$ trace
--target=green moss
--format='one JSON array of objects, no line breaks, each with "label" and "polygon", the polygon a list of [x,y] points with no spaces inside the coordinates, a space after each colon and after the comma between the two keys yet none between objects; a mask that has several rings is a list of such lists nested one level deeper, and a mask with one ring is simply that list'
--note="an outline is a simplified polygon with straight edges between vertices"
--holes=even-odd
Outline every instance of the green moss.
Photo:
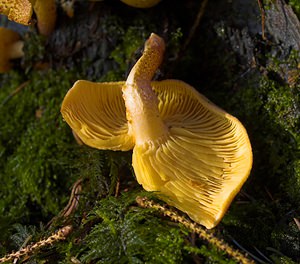
[{"label": "green moss", "polygon": [[300,17],[300,4],[299,0],[289,0],[288,2],[291,7],[292,7],[296,14],[297,14],[298,18]]},{"label": "green moss", "polygon": [[[223,254],[212,247],[203,245],[199,249],[190,241],[187,230],[181,228],[161,218],[151,209],[140,208],[135,205],[135,200],[136,196],[145,196],[152,197],[151,193],[132,191],[123,194],[119,197],[107,197],[96,203],[94,208],[90,210],[89,215],[73,237],[81,237],[78,243],[68,243],[64,246],[60,244],[60,252],[65,252],[66,257],[62,256],[60,263],[67,263],[71,256],[75,257],[83,263],[178,263],[189,263],[199,255],[205,256],[210,260],[206,263],[236,263],[227,259]],[[85,235],[87,230],[89,230],[86,236]]]},{"label": "green moss", "polygon": [[[0,101],[6,101],[0,108],[1,116],[0,122],[1,130],[0,144],[1,148],[1,160],[0,164],[1,174],[1,180],[6,183],[0,186],[0,201],[1,222],[8,218],[10,223],[18,222],[34,224],[55,214],[62,208],[66,201],[68,195],[65,191],[66,186],[70,186],[74,180],[72,165],[69,160],[77,155],[74,151],[74,140],[70,131],[60,117],[60,104],[64,95],[76,77],[73,73],[62,70],[58,71],[49,70],[46,72],[32,72],[25,77],[15,72],[11,72],[3,76],[0,94]],[[8,100],[5,99],[21,84],[26,80],[30,80],[26,86]]]},{"label": "green moss", "polygon": [[44,60],[47,53],[45,48],[46,42],[46,38],[33,32],[30,31],[25,34],[24,39],[24,49],[23,47],[24,53],[24,57],[22,60],[22,65],[24,66],[25,70],[26,73],[30,73],[28,72],[33,69],[37,63],[41,63]]},{"label": "green moss", "polygon": [[128,28],[128,29],[124,34],[122,41],[115,49],[111,54],[112,59],[118,63],[119,65],[119,70],[124,73],[128,71],[128,67],[130,63],[131,63],[135,56],[135,54],[143,45],[148,32],[145,32],[138,27],[133,27],[133,26]]},{"label": "green moss", "polygon": [[[299,83],[292,87],[286,84],[286,72],[298,67],[299,57],[295,51],[285,60],[269,56],[272,47],[265,47],[264,51],[255,48],[258,63],[263,62],[262,69],[242,65],[231,48],[224,44],[227,34],[236,36],[233,29],[229,34],[223,24],[222,41],[214,35],[209,16],[215,15],[216,7],[204,17],[188,49],[183,52],[182,45],[193,22],[186,14],[196,14],[198,5],[189,1],[189,12],[176,13],[178,9],[164,1],[155,10],[137,10],[121,5],[125,9],[102,15],[96,23],[85,24],[81,16],[76,23],[69,20],[69,28],[57,35],[56,44],[46,41],[33,33],[26,35],[25,57],[22,61],[23,71],[17,70],[1,76],[0,103],[0,176],[5,185],[0,185],[0,253],[4,254],[13,249],[17,250],[30,235],[34,242],[52,233],[57,228],[68,223],[73,224],[74,230],[67,240],[38,253],[33,258],[32,262],[69,263],[77,259],[84,263],[197,263],[234,263],[228,257],[203,241],[190,235],[188,231],[151,210],[137,207],[134,201],[137,195],[145,195],[136,181],[131,166],[131,153],[101,151],[80,146],[75,143],[70,129],[60,116],[60,105],[66,92],[77,79],[88,79],[94,81],[110,81],[125,80],[130,69],[140,55],[144,41],[151,32],[161,33],[167,41],[167,51],[161,74],[184,80],[193,85],[213,101],[240,119],[247,129],[251,140],[254,156],[254,167],[247,182],[217,229],[231,245],[234,240],[255,255],[259,255],[257,248],[276,263],[291,263],[298,258],[299,232],[293,218],[299,218],[300,182],[299,140]],[[82,191],[76,212],[67,218],[58,218],[47,231],[43,226],[66,205],[71,192],[71,186],[79,178],[83,178]],[[61,59],[46,50],[50,44],[61,46]],[[41,63],[46,61],[51,68],[46,72],[37,70]],[[10,95],[25,81],[30,81],[25,87],[14,95]],[[85,27],[92,31],[84,31],[84,38],[75,39]],[[293,6],[297,10],[296,1],[289,1]],[[90,36],[95,37],[96,44],[89,40]],[[124,194],[115,197],[118,189]],[[247,53],[239,56],[246,60]],[[165,12],[160,7],[169,7]],[[37,227],[39,222],[43,223],[41,228]]]},{"label": "green moss", "polygon": [[95,225],[85,240],[87,246],[87,250],[81,259],[85,263],[89,263],[92,261],[98,263],[179,263],[182,259],[181,252],[183,240],[179,230],[175,228],[171,228],[164,224],[146,210],[136,207],[128,208],[129,203],[134,201],[136,195],[130,195],[131,200],[128,200],[129,194],[118,198],[111,197],[108,199],[104,199],[98,204],[94,210],[93,220],[100,217],[101,223]]},{"label": "green moss", "polygon": [[114,61],[118,63],[119,66],[118,71],[123,78],[121,78],[125,80],[128,73],[135,62],[135,61],[140,54],[144,44],[145,39],[149,36],[152,31],[151,28],[154,27],[150,24],[146,26],[144,22],[138,19],[133,21],[131,25],[121,34],[121,40],[120,42],[111,53],[111,57]]},{"label": "green moss", "polygon": [[201,255],[207,257],[208,260],[207,263],[213,263],[228,264],[232,264],[236,263],[235,261],[228,259],[218,251],[214,248],[209,249],[207,246],[203,245],[197,247],[189,245],[185,245],[187,246],[184,246],[184,249],[192,255],[193,253],[196,257],[196,255]]}]

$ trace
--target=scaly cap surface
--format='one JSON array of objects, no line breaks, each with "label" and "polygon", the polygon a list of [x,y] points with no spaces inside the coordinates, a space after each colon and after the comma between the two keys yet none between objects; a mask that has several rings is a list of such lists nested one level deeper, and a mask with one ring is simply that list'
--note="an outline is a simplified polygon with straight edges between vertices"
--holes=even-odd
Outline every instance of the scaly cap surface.
[{"label": "scaly cap surface", "polygon": [[24,25],[29,25],[30,20],[32,15],[32,5],[30,1],[28,0],[0,0],[0,13],[5,15],[9,18],[8,19]]}]

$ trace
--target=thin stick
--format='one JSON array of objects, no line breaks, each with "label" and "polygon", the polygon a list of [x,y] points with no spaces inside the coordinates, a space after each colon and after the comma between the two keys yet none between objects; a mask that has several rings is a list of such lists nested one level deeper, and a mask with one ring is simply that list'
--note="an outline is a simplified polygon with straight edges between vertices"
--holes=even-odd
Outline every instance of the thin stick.
[{"label": "thin stick", "polygon": [[68,204],[65,207],[60,213],[49,221],[46,226],[47,226],[48,229],[56,219],[63,217],[61,218],[66,218],[70,215],[77,209],[79,202],[80,197],[82,190],[82,185],[83,179],[79,178],[73,185],[71,193]]},{"label": "thin stick", "polygon": [[168,209],[144,197],[137,197],[136,202],[142,207],[147,208],[151,208],[155,209],[164,215],[169,217],[172,221],[179,222],[187,228],[198,234],[201,239],[205,240],[219,249],[225,252],[240,263],[247,264],[254,264],[255,262],[236,249],[233,248],[223,240],[216,237],[205,229],[204,228],[181,215],[171,209]]},{"label": "thin stick", "polygon": [[293,219],[297,226],[300,232],[300,222],[297,218],[293,218]]},{"label": "thin stick", "polygon": [[43,247],[51,245],[56,242],[62,240],[63,240],[70,234],[72,230],[72,226],[68,225],[60,229],[56,232],[47,238],[39,241],[33,244],[29,245],[22,249],[16,252],[13,252],[1,258],[0,259],[0,263],[3,263],[11,261],[15,259],[19,259],[24,256],[28,256],[39,250]]},{"label": "thin stick", "polygon": [[266,36],[265,35],[265,10],[262,2],[260,1],[262,0],[257,0],[261,15],[261,20],[262,34],[262,38],[263,40],[267,40]]},{"label": "thin stick", "polygon": [[75,211],[78,206],[80,197],[82,190],[82,185],[83,179],[79,178],[73,185],[71,195],[69,201],[67,205],[62,211],[60,214],[60,216],[64,217],[68,217],[70,215]]},{"label": "thin stick", "polygon": [[0,105],[0,107],[1,107],[7,103],[10,99],[18,93],[24,88],[25,88],[30,81],[26,81],[21,84],[11,93],[4,99]]},{"label": "thin stick", "polygon": [[182,51],[184,51],[187,47],[191,41],[195,33],[195,32],[199,25],[202,17],[203,17],[208,1],[209,0],[203,0],[203,2],[201,4],[200,8],[198,12],[195,20],[191,28],[188,36],[186,40],[183,45]]},{"label": "thin stick", "polygon": [[118,197],[119,196],[120,184],[120,178],[118,177],[115,190],[115,197]]}]

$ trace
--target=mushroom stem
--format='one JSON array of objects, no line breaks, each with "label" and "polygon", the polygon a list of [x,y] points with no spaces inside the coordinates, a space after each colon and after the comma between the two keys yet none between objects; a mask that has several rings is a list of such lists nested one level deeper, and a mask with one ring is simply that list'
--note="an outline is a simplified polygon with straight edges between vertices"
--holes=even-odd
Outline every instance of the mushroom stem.
[{"label": "mushroom stem", "polygon": [[11,45],[9,49],[9,58],[14,59],[20,58],[24,56],[23,48],[24,46],[24,42],[21,40],[20,40],[16,42]]},{"label": "mushroom stem", "polygon": [[56,9],[56,1],[54,0],[31,0],[31,1],[33,5],[33,9],[36,15],[37,19],[37,26],[40,34],[46,36],[50,36],[53,31],[54,30],[57,16]]},{"label": "mushroom stem", "polygon": [[122,89],[123,97],[125,101],[127,120],[128,120],[129,130],[132,129],[133,135],[135,135],[135,143],[139,145],[149,141],[155,141],[167,134],[168,130],[166,126],[161,119],[158,108],[158,99],[151,86],[151,81],[157,69],[162,61],[165,48],[164,40],[155,34],[153,32],[146,42],[144,51],[141,57],[132,69]]}]

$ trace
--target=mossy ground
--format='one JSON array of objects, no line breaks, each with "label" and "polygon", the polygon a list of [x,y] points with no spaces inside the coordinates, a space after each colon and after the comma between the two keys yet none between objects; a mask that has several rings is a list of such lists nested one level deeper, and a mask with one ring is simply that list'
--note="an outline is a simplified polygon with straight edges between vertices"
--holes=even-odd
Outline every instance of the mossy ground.
[{"label": "mossy ground", "polygon": [[[60,8],[57,28],[49,39],[43,39],[33,30],[25,34],[25,58],[15,62],[16,66],[11,72],[0,75],[0,179],[0,250],[1,256],[20,248],[25,241],[34,242],[48,235],[63,224],[72,223],[74,230],[67,240],[35,254],[29,263],[74,263],[79,260],[83,263],[235,263],[229,257],[206,242],[199,239],[182,227],[159,215],[153,210],[138,207],[135,202],[136,195],[147,195],[136,182],[131,167],[131,153],[100,151],[77,145],[68,126],[61,118],[60,107],[64,95],[76,80],[107,81],[124,80],[135,61],[140,55],[144,41],[152,31],[163,36],[167,42],[167,53],[157,79],[173,78],[180,79],[192,85],[214,102],[240,119],[248,131],[254,153],[254,164],[251,175],[215,232],[233,246],[251,253],[257,262],[278,263],[295,263],[300,260],[300,246],[299,230],[295,221],[300,216],[300,164],[299,77],[297,69],[300,60],[298,52],[294,50],[283,56],[278,56],[278,47],[276,43],[262,41],[259,34],[255,34],[234,20],[236,8],[226,1],[218,1],[218,7],[209,3],[200,25],[186,49],[182,50],[200,6],[197,1],[173,1],[163,0],[157,7],[147,10],[132,9],[116,1],[99,3],[79,2],[75,3],[75,19],[68,18]],[[78,209],[68,218],[56,218],[50,227],[46,224],[67,204],[73,183],[80,178],[85,179]],[[297,1],[291,2],[297,12]]]}]

